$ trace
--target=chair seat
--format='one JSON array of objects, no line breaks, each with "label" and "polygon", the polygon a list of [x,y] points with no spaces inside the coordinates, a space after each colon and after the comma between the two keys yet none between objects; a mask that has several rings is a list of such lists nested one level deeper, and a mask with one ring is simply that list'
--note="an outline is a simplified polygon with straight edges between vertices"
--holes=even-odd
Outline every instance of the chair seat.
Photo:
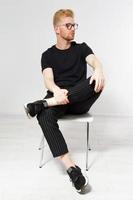
[{"label": "chair seat", "polygon": [[85,122],[92,122],[93,121],[93,117],[90,113],[86,113],[84,114],[80,114],[74,115],[76,114],[71,115],[73,114],[68,114],[59,119],[59,121],[70,121]]}]

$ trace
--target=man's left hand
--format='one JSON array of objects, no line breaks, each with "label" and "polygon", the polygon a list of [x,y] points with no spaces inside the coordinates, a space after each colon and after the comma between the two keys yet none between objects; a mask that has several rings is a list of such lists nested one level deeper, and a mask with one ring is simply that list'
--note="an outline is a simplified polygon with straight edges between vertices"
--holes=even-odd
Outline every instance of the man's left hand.
[{"label": "man's left hand", "polygon": [[93,74],[90,79],[90,84],[94,83],[92,82],[95,81],[95,89],[94,87],[95,92],[101,92],[99,91],[103,90],[105,84],[105,80],[102,70],[98,69],[95,69],[94,73]]}]

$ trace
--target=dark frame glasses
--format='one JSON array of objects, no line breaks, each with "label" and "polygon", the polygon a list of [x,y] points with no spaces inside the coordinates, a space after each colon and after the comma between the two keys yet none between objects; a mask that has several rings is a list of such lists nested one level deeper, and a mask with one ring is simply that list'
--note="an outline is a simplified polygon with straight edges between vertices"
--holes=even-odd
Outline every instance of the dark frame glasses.
[{"label": "dark frame glasses", "polygon": [[73,23],[65,23],[67,24],[62,24],[58,26],[64,26],[69,30],[73,29],[71,28],[73,27],[75,31],[78,27],[78,24],[76,23],[71,24]]}]

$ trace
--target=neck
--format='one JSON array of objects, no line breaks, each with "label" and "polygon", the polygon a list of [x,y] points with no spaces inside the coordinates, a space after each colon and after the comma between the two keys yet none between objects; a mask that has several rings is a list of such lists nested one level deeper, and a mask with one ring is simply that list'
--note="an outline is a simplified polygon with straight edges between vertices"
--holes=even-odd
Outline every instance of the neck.
[{"label": "neck", "polygon": [[57,38],[56,48],[57,47],[59,49],[63,50],[68,49],[71,45],[71,41],[68,41],[63,39],[59,39]]}]

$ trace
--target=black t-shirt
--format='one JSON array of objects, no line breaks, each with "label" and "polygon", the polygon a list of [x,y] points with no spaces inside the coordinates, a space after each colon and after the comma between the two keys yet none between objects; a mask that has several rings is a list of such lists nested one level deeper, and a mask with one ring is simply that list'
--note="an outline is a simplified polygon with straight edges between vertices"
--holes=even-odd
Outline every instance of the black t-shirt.
[{"label": "black t-shirt", "polygon": [[51,48],[49,48],[44,52],[42,54],[41,61],[41,65],[42,71],[47,68],[52,68],[54,76],[54,82],[60,87],[66,87],[73,86],[77,83],[81,82],[81,81],[86,79],[87,73],[87,64],[85,60],[86,56],[93,53],[92,49],[85,43],[84,42],[80,44],[73,41],[68,49],[62,50],[58,49],[54,44]]}]

